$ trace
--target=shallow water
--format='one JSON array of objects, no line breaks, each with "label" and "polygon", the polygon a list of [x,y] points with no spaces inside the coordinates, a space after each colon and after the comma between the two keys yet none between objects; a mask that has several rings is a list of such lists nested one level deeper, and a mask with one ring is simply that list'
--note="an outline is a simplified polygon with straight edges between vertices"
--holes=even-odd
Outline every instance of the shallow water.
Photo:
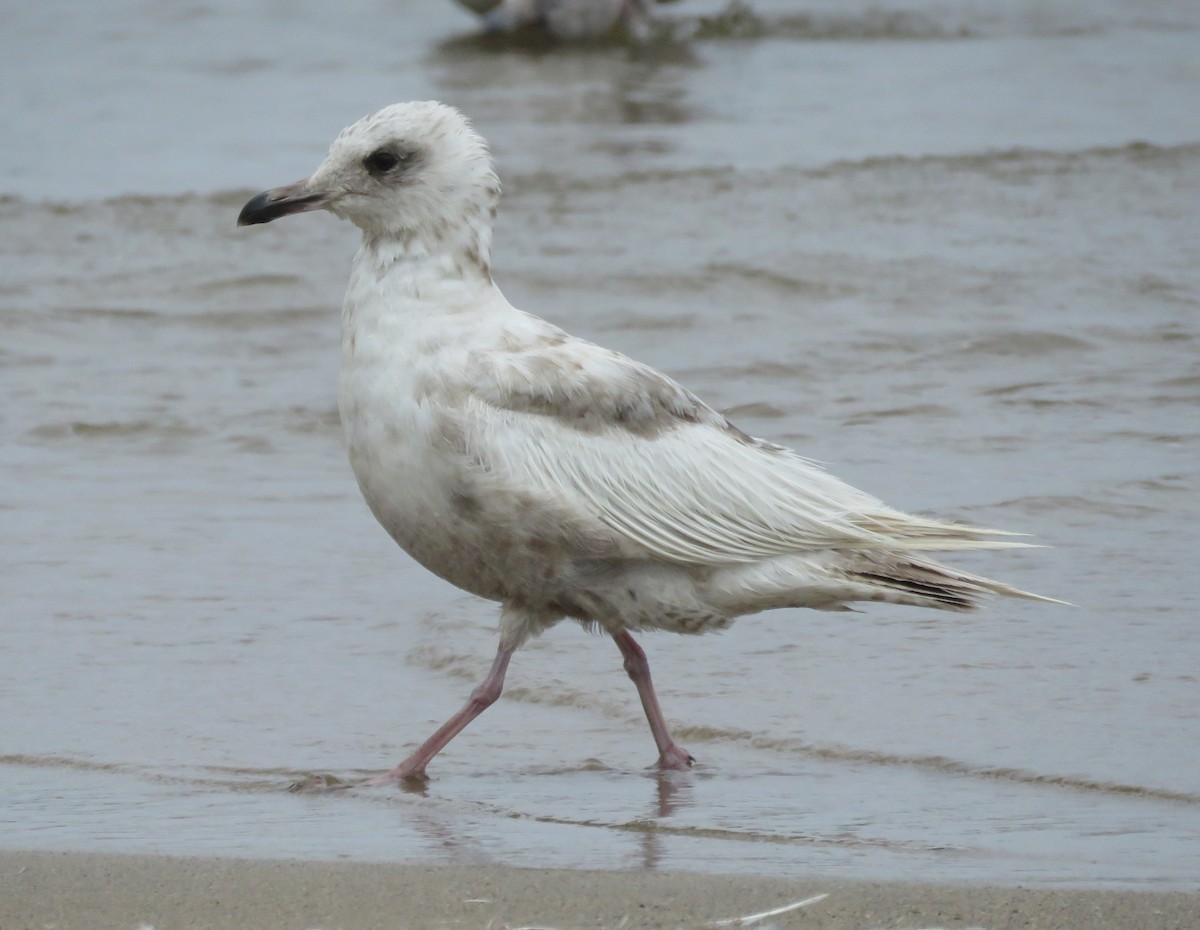
[{"label": "shallow water", "polygon": [[[10,135],[0,157],[0,372],[0,548],[4,617],[0,632],[0,840],[6,847],[830,874],[887,878],[1194,887],[1200,883],[1200,640],[1194,566],[1200,527],[1200,319],[1199,15],[1190,3],[1031,4],[761,4],[749,39],[714,36],[704,2],[666,8],[679,41],[630,47],[524,51],[471,41],[472,22],[449,3],[241,6],[208,0],[176,11],[139,3],[25,5],[5,13],[4,58],[25,80],[0,84]],[[1003,603],[967,617],[876,606],[854,615],[775,611],[708,638],[645,637],[667,714],[701,766],[666,778],[644,770],[655,753],[612,644],[563,624],[516,656],[505,697],[434,762],[426,790],[286,791],[314,771],[343,779],[390,767],[459,705],[494,653],[495,611],[422,572],[371,521],[344,458],[335,409],[337,308],[356,237],[328,216],[239,231],[232,223],[248,194],[311,171],[339,126],[382,103],[425,95],[461,105],[494,144],[506,188],[494,266],[513,303],[668,370],[753,433],[789,443],[897,506],[1028,532],[1054,548],[968,557],[958,563],[1080,606]]]}]

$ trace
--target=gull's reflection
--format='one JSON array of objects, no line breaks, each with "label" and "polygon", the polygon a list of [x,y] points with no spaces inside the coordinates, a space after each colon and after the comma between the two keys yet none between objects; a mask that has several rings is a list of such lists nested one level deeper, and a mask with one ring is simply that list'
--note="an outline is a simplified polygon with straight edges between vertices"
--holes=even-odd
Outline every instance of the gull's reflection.
[{"label": "gull's reflection", "polygon": [[689,771],[655,771],[648,776],[654,781],[655,793],[651,810],[643,822],[645,827],[640,834],[640,866],[642,870],[652,871],[658,869],[665,855],[663,833],[657,828],[681,810],[691,807],[694,801],[693,773]]},{"label": "gull's reflection", "polygon": [[694,801],[693,772],[672,770],[673,771],[655,771],[652,776],[656,786],[656,819],[667,819],[682,809],[691,807]]}]

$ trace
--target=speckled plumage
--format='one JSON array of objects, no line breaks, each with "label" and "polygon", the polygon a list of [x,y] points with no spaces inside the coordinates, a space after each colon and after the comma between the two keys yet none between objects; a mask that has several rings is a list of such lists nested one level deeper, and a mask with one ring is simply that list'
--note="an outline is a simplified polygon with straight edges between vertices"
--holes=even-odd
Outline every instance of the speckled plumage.
[{"label": "speckled plumage", "polygon": [[748,436],[669,377],[624,356],[571,336],[556,326],[512,307],[492,281],[489,248],[500,188],[484,142],[456,110],[429,102],[394,105],[345,129],[311,179],[261,195],[248,203],[239,222],[264,222],[290,212],[323,208],[354,222],[364,231],[343,307],[339,405],[352,466],[371,511],[396,542],[424,566],[461,588],[501,604],[500,650],[492,674],[465,709],[389,776],[420,777],[431,757],[498,695],[508,657],[529,637],[568,617],[613,635],[646,707],[665,767],[691,762],[665,731],[644,660],[628,631],[656,628],[691,634],[724,627],[738,616],[783,606],[839,610],[856,601],[882,601],[951,610],[970,609],[982,594],[1036,597],[1003,584],[942,566],[923,557],[923,551],[1011,546],[1006,534],[906,515],[845,484],[788,449]]}]

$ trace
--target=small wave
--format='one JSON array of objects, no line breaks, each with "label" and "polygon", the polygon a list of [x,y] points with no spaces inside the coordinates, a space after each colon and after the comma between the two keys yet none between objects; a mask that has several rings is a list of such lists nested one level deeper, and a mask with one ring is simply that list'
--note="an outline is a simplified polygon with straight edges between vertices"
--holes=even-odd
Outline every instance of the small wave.
[{"label": "small wave", "polygon": [[788,296],[797,295],[829,300],[854,294],[857,289],[843,282],[807,279],[785,274],[773,269],[752,266],[729,262],[713,262],[706,265],[704,270],[716,279],[736,278],[749,285],[765,287]]},{"label": "small wave", "polygon": [[[1136,141],[1116,146],[1098,146],[1069,150],[1057,150],[1017,147],[948,154],[907,155],[903,154],[872,156],[859,159],[840,159],[819,165],[794,165],[768,169],[741,168],[736,171],[743,185],[764,188],[775,186],[791,191],[808,179],[852,179],[858,175],[894,171],[927,173],[931,168],[948,173],[962,172],[1025,183],[1034,177],[1084,173],[1115,161],[1146,168],[1174,168],[1200,158],[1200,142],[1162,145]],[[674,183],[690,184],[705,192],[723,193],[729,190],[731,166],[635,169],[604,176],[576,176],[546,171],[508,174],[507,201],[519,203],[523,198],[549,194],[586,193],[609,193],[643,185],[650,186]]]},{"label": "small wave", "polygon": [[1061,175],[1066,172],[1087,170],[1096,162],[1119,161],[1148,166],[1159,164],[1173,165],[1183,161],[1191,161],[1200,156],[1200,143],[1192,142],[1175,145],[1157,145],[1142,141],[1136,141],[1121,145],[1088,147],[1081,149],[1059,151],[1021,147],[955,154],[910,156],[906,155],[876,156],[854,160],[841,160],[804,172],[815,177],[834,176],[895,168],[916,167],[922,168],[935,167],[951,171],[960,170],[1007,176],[1014,173],[1026,178],[1031,174]]},{"label": "small wave", "polygon": [[290,433],[300,435],[325,435],[342,439],[342,426],[338,407],[317,408],[297,407],[288,408],[285,424],[286,430]]},{"label": "small wave", "polygon": [[133,421],[106,421],[102,422],[72,421],[66,423],[44,424],[30,430],[30,435],[40,439],[57,440],[72,438],[95,439],[140,439],[144,438],[171,439],[191,438],[202,435],[204,431],[177,421],[164,421],[137,420]]},{"label": "small wave", "polygon": [[843,419],[842,424],[849,426],[864,425],[885,419],[902,418],[936,418],[956,415],[956,411],[944,405],[936,404],[917,404],[904,407],[891,408],[874,411],[866,411]]},{"label": "small wave", "polygon": [[133,320],[137,321],[166,319],[165,315],[155,310],[143,308],[114,306],[60,306],[52,312],[73,321],[104,319],[123,321]]},{"label": "small wave", "polygon": [[1124,518],[1138,518],[1156,516],[1160,512],[1155,508],[1137,504],[1123,503],[1110,498],[1088,497],[1077,495],[1041,495],[1016,498],[1000,502],[994,506],[998,508],[1008,508],[1034,514],[1044,513],[1048,511],[1075,511]]},{"label": "small wave", "polygon": [[975,355],[1035,357],[1056,354],[1060,352],[1092,350],[1094,346],[1089,342],[1066,334],[1043,331],[1013,331],[976,338],[971,340],[956,350],[958,354]]},{"label": "small wave", "polygon": [[375,772],[353,771],[342,776],[315,774],[306,770],[283,768],[263,768],[224,766],[202,766],[195,770],[175,772],[166,768],[137,764],[96,760],[60,755],[0,754],[0,765],[33,768],[48,768],[117,775],[127,775],[154,783],[181,785],[256,793],[271,793],[294,790],[297,785],[353,786]]},{"label": "small wave", "polygon": [[198,290],[206,294],[215,294],[230,290],[238,290],[247,288],[287,286],[301,286],[305,283],[303,278],[297,275],[277,274],[242,275],[229,278],[219,278],[208,281]]},{"label": "small wave", "polygon": [[763,360],[741,365],[713,366],[709,367],[686,369],[679,372],[680,378],[686,381],[724,381],[739,382],[749,380],[765,380],[773,382],[810,381],[814,378],[812,366],[801,363],[785,363],[768,360]]},{"label": "small wave", "polygon": [[83,771],[110,772],[116,773],[131,771],[134,767],[123,764],[91,760],[53,754],[45,755],[23,754],[0,754],[0,765],[46,768],[62,768]]},{"label": "small wave", "polygon": [[772,404],[765,402],[750,402],[723,409],[721,413],[732,420],[757,418],[762,419],[777,419],[786,417],[788,412]]},{"label": "small wave", "polygon": [[1164,475],[1157,478],[1136,480],[1127,483],[1129,487],[1141,491],[1178,493],[1183,492],[1190,494],[1194,492],[1194,488],[1189,477],[1182,475]]},{"label": "small wave", "polygon": [[[1192,433],[1175,433],[1149,432],[1138,430],[1117,430],[1103,435],[1102,440],[1110,439],[1131,440],[1141,443],[1151,443],[1171,445],[1192,444],[1200,440],[1200,434]],[[1165,398],[1155,398],[1155,402],[1163,402]]]},{"label": "small wave", "polygon": [[[292,325],[296,323],[337,319],[337,308],[331,305],[289,305],[272,307],[255,307],[251,309],[208,310],[200,312],[167,312],[145,308],[89,306],[60,306],[48,312],[71,321],[86,321],[98,319],[144,322],[238,331]],[[282,275],[265,275],[261,278],[251,277],[236,280],[247,283],[233,283],[235,279],[228,279],[191,288],[194,294],[205,296],[211,291],[218,292],[238,287],[260,286],[274,288],[292,285],[300,287],[303,283],[300,279]]]},{"label": "small wave", "polygon": [[57,359],[51,355],[17,352],[0,347],[0,367],[12,369],[30,367],[42,367],[55,364]]},{"label": "small wave", "polygon": [[1053,382],[1039,381],[1025,382],[985,389],[980,392],[983,396],[1003,397],[1032,390],[1054,388],[1059,386]]},{"label": "small wave", "polygon": [[875,7],[849,13],[817,12],[777,16],[759,15],[745,0],[734,0],[715,15],[699,17],[692,28],[691,37],[698,40],[743,40],[768,38],[807,41],[947,40],[973,38],[976,34],[967,24],[947,22],[946,18],[913,11],[880,9]]},{"label": "small wave", "polygon": [[[1150,396],[1147,400],[1156,405],[1164,405],[1185,404],[1191,406],[1200,401],[1200,381],[1182,377],[1161,382],[1156,386],[1167,389],[1162,393],[1158,393]],[[1180,439],[1184,437],[1174,437]]]},{"label": "small wave", "polygon": [[597,329],[602,332],[621,331],[684,331],[694,328],[697,318],[696,314],[690,313],[656,316],[646,315],[622,314],[610,315]]},{"label": "small wave", "polygon": [[[1192,291],[1186,286],[1153,274],[1144,274],[1131,281],[1130,288],[1137,296],[1154,297],[1167,302],[1193,307],[1200,305],[1200,301]],[[1192,334],[1177,330],[1164,334],[1164,338],[1186,340],[1192,338]]]},{"label": "small wave", "polygon": [[[522,773],[523,777],[551,777],[587,773],[619,773],[623,771],[595,758],[588,758],[576,764],[562,765],[547,767],[538,767],[527,769]],[[487,773],[479,772],[481,776]]]},{"label": "small wave", "polygon": [[[299,322],[334,320],[338,317],[336,308],[326,305],[293,306],[259,307],[247,310],[235,309],[182,314],[173,314],[168,318],[172,321],[207,328],[238,331],[268,328],[279,326],[287,327]],[[197,288],[197,293],[202,293],[205,288]],[[279,280],[283,280],[284,276],[274,276]],[[279,286],[277,282],[269,286]]]},{"label": "small wave", "polygon": [[1102,401],[1086,398],[1057,399],[1051,398],[1029,397],[1027,398],[1013,398],[1000,401],[1002,405],[1012,407],[1026,407],[1036,409],[1059,408],[1084,408],[1107,409],[1109,405]]},{"label": "small wave", "polygon": [[1158,385],[1164,387],[1175,387],[1200,388],[1200,374],[1175,377],[1159,381]]}]

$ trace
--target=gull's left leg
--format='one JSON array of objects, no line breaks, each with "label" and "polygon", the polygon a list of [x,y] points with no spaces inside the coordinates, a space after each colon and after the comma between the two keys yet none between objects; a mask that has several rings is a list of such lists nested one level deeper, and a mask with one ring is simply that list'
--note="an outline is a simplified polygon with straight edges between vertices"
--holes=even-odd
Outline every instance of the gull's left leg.
[{"label": "gull's left leg", "polygon": [[636,687],[660,755],[657,765],[663,769],[687,769],[695,762],[694,758],[674,741],[669,732],[652,683],[647,657],[640,646],[628,631],[622,631],[611,635],[624,657],[624,668]]},{"label": "gull's left leg", "polygon": [[464,707],[452,717],[406,759],[386,774],[369,780],[367,784],[372,785],[385,784],[389,782],[426,781],[426,767],[432,758],[439,752],[463,729],[499,698],[502,691],[507,668],[515,647],[508,647],[502,642],[489,673],[481,684],[474,689]]}]

